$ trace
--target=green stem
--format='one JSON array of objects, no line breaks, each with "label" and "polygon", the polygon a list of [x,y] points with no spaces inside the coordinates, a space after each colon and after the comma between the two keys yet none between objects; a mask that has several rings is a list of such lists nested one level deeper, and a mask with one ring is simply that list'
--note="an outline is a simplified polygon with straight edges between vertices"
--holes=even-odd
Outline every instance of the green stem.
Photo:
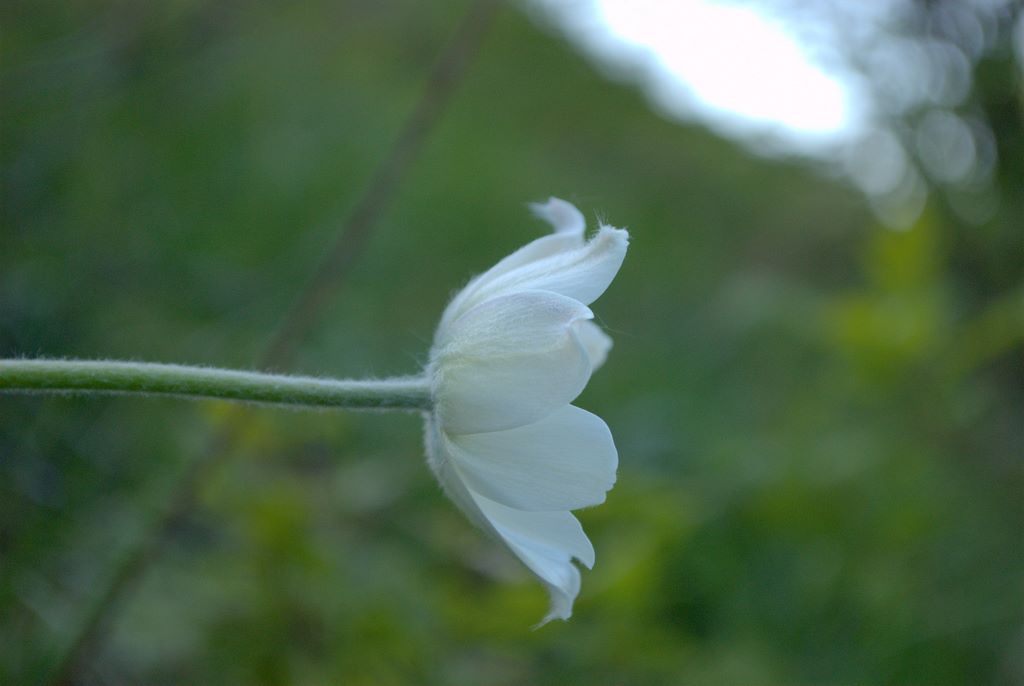
[{"label": "green stem", "polygon": [[383,409],[422,410],[431,408],[429,381],[422,377],[375,380],[338,380],[164,364],[110,361],[0,359],[0,393],[107,393],[206,398],[314,407],[331,407],[357,409]]}]

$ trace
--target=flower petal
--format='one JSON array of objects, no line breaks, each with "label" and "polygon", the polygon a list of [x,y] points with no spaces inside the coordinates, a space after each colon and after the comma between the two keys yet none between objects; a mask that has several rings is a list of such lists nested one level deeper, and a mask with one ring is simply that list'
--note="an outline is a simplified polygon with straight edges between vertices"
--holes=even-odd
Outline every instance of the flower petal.
[{"label": "flower petal", "polygon": [[537,421],[554,410],[570,403],[582,390],[590,377],[591,365],[573,322],[593,317],[589,308],[570,298],[547,292],[522,292],[491,299],[471,309],[452,323],[439,339],[431,356],[437,412],[445,431],[450,434],[475,433],[508,429]]},{"label": "flower petal", "polygon": [[599,327],[591,321],[579,321],[575,324],[580,339],[589,357],[593,372],[603,365],[613,345],[612,339]]},{"label": "flower petal", "polygon": [[428,464],[445,493],[470,520],[473,524],[490,535],[500,538],[500,536],[480,509],[451,460],[449,452],[450,442],[444,438],[435,415],[430,413],[426,418],[424,435]]},{"label": "flower petal", "polygon": [[551,196],[546,203],[532,203],[530,206],[535,215],[546,221],[559,233],[573,234],[582,237],[586,224],[584,216],[572,203]]},{"label": "flower petal", "polygon": [[459,508],[475,525],[504,543],[544,584],[550,596],[550,610],[540,624],[556,619],[567,619],[571,616],[573,603],[580,587],[580,573],[572,563],[573,557],[590,569],[595,563],[594,549],[578,520],[569,512],[527,512],[508,507],[471,490],[463,480],[454,464],[449,450],[451,443],[443,438],[436,416],[428,415],[426,423],[425,434],[429,463],[446,493]]},{"label": "flower petal", "polygon": [[576,249],[558,252],[541,259],[530,262],[492,278],[480,284],[461,306],[468,307],[495,296],[526,290],[547,290],[567,296],[589,305],[604,292],[618,271],[624,258],[628,243],[628,232],[610,227],[603,227],[590,241]]},{"label": "flower petal", "polygon": [[492,297],[524,290],[548,290],[572,297],[586,304],[593,302],[603,293],[621,266],[628,242],[628,232],[604,225],[591,241],[584,243],[585,218],[574,205],[556,198],[550,198],[546,203],[530,205],[534,213],[552,225],[556,233],[533,241],[505,258],[485,273],[474,278],[453,298],[444,311],[438,329],[438,336],[456,319],[474,306]]},{"label": "flower petal", "polygon": [[580,587],[580,572],[572,563],[572,558],[578,559],[589,568],[593,566],[595,559],[593,547],[576,518],[570,512],[526,512],[507,507],[473,492],[473,499],[492,527],[511,550],[547,586],[551,603],[549,612],[540,624],[544,624],[552,619],[568,619],[572,612],[572,606]]},{"label": "flower petal", "polygon": [[544,205],[537,204],[531,205],[534,212],[553,226],[555,233],[532,241],[501,260],[492,268],[471,280],[450,302],[442,316],[439,331],[474,304],[481,301],[476,296],[480,289],[495,279],[530,263],[545,259],[557,254],[581,248],[584,244],[583,237],[585,226],[583,215],[573,206],[567,202],[552,198]]},{"label": "flower petal", "polygon": [[599,417],[572,405],[567,405],[537,422],[507,430],[450,437],[449,454],[458,471],[471,489],[499,503],[522,510],[537,511],[569,510],[604,503],[606,492],[613,486],[618,461],[616,449],[609,428]]}]

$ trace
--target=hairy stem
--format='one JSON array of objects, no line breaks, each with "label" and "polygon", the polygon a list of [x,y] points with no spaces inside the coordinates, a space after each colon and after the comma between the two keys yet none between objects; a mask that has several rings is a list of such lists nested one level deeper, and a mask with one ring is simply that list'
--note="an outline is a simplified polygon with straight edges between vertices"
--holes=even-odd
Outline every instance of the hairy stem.
[{"label": "hairy stem", "polygon": [[188,398],[206,398],[313,407],[416,410],[429,409],[431,404],[428,380],[421,377],[379,380],[339,380],[176,365],[133,362],[30,359],[1,359],[0,364],[0,393],[20,392],[132,394],[157,396],[164,395]]}]

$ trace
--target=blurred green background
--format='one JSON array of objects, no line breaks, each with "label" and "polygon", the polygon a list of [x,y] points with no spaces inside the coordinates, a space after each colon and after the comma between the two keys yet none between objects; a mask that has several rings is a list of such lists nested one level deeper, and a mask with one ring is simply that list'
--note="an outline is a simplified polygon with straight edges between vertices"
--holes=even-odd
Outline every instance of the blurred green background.
[{"label": "blurred green background", "polygon": [[[342,377],[416,373],[447,297],[467,279],[543,231],[524,203],[558,195],[634,235],[622,273],[593,309],[616,340],[612,357],[577,402],[608,421],[620,450],[620,480],[604,506],[580,513],[598,553],[570,620],[530,631],[548,602],[540,584],[446,501],[424,464],[417,416],[293,411],[150,399],[0,397],[0,683],[43,683],[115,571],[216,432],[228,432],[186,516],[178,519],[70,680],[85,684],[1024,684],[1024,376],[1022,372],[1024,177],[1020,65],[1008,49],[982,58],[968,105],[990,121],[999,155],[991,185],[999,206],[981,222],[967,223],[937,190],[915,222],[899,231],[881,226],[862,195],[819,163],[758,156],[707,131],[659,118],[632,85],[608,80],[554,31],[514,5],[501,10],[449,105],[289,370]],[[462,2],[42,2],[7,3],[2,38],[0,289],[0,357],[43,355],[251,367],[313,272],[418,98],[430,68],[468,5]]]}]

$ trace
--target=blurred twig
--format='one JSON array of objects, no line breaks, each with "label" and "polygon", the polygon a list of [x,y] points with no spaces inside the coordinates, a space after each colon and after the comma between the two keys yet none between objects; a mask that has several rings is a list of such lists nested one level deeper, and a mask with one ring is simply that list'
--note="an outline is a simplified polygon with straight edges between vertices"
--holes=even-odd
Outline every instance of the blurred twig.
[{"label": "blurred twig", "polygon": [[297,343],[306,336],[329,297],[335,294],[340,283],[363,248],[370,233],[438,119],[477,51],[483,36],[500,4],[500,0],[476,0],[470,8],[456,34],[447,46],[429,77],[422,94],[386,157],[377,168],[371,181],[349,215],[332,248],[318,270],[289,310],[261,359],[263,367],[286,366],[293,358]]},{"label": "blurred twig", "polygon": [[[475,0],[470,7],[430,73],[421,94],[390,149],[376,169],[367,186],[338,232],[336,241],[320,266],[287,313],[259,359],[259,367],[281,368],[289,365],[296,349],[365,246],[369,236],[471,64],[502,0]],[[219,456],[226,454],[232,440],[231,423],[213,435],[206,449],[190,460],[181,472],[169,498],[156,513],[143,536],[122,558],[56,660],[48,684],[71,684],[90,651],[100,643],[117,610],[159,553],[160,544],[169,528],[192,509],[198,485]]]}]

